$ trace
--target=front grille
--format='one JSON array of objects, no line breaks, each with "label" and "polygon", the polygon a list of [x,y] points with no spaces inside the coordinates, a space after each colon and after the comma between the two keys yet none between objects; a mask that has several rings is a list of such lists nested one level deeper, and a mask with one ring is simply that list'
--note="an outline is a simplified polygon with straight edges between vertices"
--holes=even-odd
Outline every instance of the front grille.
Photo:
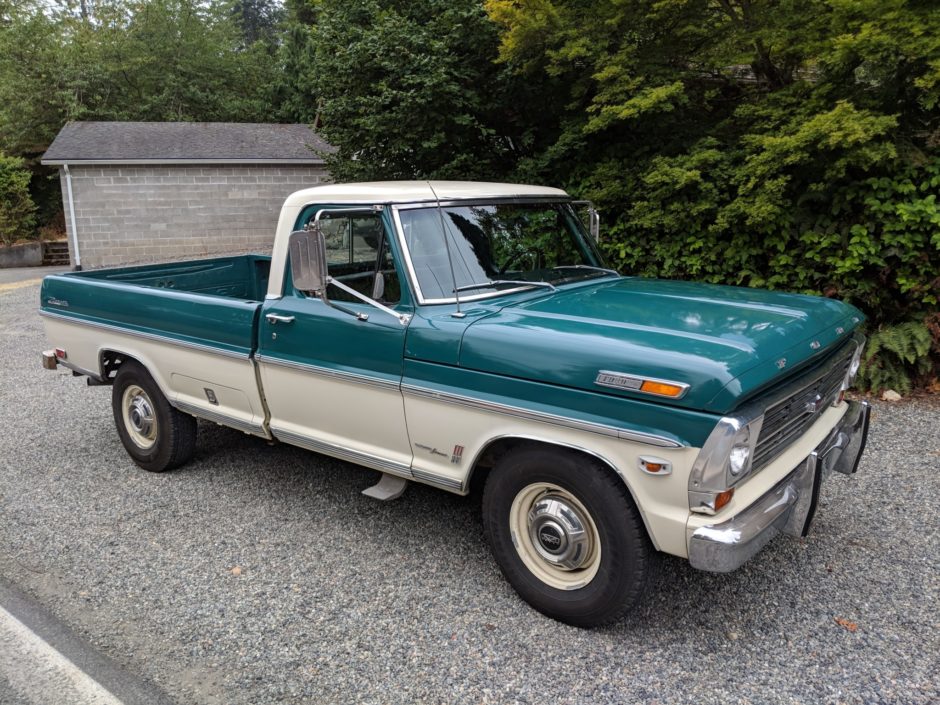
[{"label": "front grille", "polygon": [[755,449],[753,468],[755,472],[779,456],[787,447],[804,433],[825,410],[831,405],[838,395],[856,347],[850,344],[838,353],[838,360],[823,373],[815,375],[809,373],[807,384],[791,395],[769,407],[764,414],[764,419]]}]

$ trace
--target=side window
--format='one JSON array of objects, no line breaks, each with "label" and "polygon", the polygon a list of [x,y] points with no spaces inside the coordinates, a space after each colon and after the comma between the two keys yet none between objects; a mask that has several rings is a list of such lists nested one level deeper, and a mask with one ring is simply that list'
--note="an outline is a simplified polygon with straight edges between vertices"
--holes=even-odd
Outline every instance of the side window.
[{"label": "side window", "polygon": [[[400,300],[400,284],[389,246],[389,240],[380,213],[347,217],[321,218],[320,225],[324,233],[329,275],[364,295],[387,305],[397,304]],[[356,298],[336,287],[332,287],[329,293],[330,298],[339,301],[356,302]]]}]

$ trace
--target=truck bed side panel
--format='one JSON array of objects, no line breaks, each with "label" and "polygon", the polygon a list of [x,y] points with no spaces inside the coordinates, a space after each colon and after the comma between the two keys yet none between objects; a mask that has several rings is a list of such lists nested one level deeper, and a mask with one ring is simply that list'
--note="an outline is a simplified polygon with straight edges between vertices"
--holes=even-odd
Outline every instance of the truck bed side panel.
[{"label": "truck bed side panel", "polygon": [[260,303],[256,302],[63,275],[44,279],[41,297],[41,310],[50,343],[66,350],[69,364],[98,375],[104,351],[115,351],[136,359],[146,366],[171,403],[188,413],[264,436],[264,411],[251,357],[256,341]]}]

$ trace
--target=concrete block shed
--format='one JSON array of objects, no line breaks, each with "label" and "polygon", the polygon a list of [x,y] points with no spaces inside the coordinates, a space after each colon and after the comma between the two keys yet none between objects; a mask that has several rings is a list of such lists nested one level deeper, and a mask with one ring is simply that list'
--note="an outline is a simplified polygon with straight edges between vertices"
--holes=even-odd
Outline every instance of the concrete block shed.
[{"label": "concrete block shed", "polygon": [[63,127],[41,160],[44,165],[58,166],[72,266],[90,268],[241,252],[270,252],[280,207],[287,194],[329,180],[320,152],[332,149],[306,125],[291,124],[108,122],[72,122]]}]

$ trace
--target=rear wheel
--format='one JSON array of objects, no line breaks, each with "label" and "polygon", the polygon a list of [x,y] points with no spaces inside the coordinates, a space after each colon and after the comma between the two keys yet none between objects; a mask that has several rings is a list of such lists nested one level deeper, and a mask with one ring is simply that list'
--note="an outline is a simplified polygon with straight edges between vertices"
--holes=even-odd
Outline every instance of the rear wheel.
[{"label": "rear wheel", "polygon": [[524,600],[548,616],[576,626],[591,627],[616,621],[636,603],[646,586],[657,555],[648,538],[638,512],[623,482],[595,459],[562,450],[533,446],[521,447],[503,457],[489,475],[483,497],[484,528],[494,554],[505,576]]},{"label": "rear wheel", "polygon": [[118,434],[127,452],[140,467],[152,472],[162,472],[179,466],[191,459],[195,449],[196,419],[173,408],[145,368],[135,361],[127,361],[119,369],[112,388],[112,407]]}]

